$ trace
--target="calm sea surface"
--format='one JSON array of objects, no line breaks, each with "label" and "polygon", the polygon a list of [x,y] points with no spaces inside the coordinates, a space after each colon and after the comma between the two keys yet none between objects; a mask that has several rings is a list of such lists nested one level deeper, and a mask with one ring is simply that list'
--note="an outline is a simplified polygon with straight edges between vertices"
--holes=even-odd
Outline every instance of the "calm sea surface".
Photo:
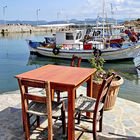
[{"label": "calm sea surface", "polygon": [[[53,59],[42,57],[31,57],[28,48],[28,46],[25,40],[27,39],[31,39],[40,41],[44,40],[44,36],[50,35],[50,33],[46,33],[30,34],[25,33],[23,34],[10,34],[3,36],[0,35],[0,93],[11,91],[19,89],[18,87],[17,80],[13,77],[16,75],[30,70],[35,69],[43,65],[47,64],[68,65],[70,64],[70,61]],[[134,67],[133,61],[121,61],[119,62],[106,63],[105,65],[105,69],[111,68],[118,72],[124,79],[124,84],[122,85],[118,96],[127,99],[140,103],[140,80],[137,75],[137,73]],[[82,67],[90,67],[90,64],[86,62],[82,62]]]}]

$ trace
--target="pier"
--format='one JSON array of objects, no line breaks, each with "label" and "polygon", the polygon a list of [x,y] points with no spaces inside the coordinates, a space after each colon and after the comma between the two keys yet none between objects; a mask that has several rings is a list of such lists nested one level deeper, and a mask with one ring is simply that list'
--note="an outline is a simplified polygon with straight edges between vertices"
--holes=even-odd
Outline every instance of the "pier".
[{"label": "pier", "polygon": [[75,29],[76,28],[83,28],[83,26],[81,26],[73,24],[60,24],[44,25],[38,25],[38,26],[27,24],[5,24],[7,25],[1,24],[0,27],[0,32],[1,34],[10,33],[25,33],[29,32],[27,33],[38,32],[55,32],[59,30],[65,30],[65,29],[67,30],[71,28]]},{"label": "pier", "polygon": [[30,32],[28,33],[37,32],[44,32],[52,30],[51,29],[47,27],[35,26],[34,26],[27,24],[9,24],[5,25],[0,25],[0,32],[1,34],[10,33],[23,33]]}]

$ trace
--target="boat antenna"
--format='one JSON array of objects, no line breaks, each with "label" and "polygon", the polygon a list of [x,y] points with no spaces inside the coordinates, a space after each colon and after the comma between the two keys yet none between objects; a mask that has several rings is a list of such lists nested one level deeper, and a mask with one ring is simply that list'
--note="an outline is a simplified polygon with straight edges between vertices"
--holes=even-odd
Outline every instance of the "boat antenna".
[{"label": "boat antenna", "polygon": [[113,16],[114,12],[113,11],[113,7],[112,3],[110,3],[111,9],[111,17],[113,22]]},{"label": "boat antenna", "polygon": [[100,18],[99,15],[98,13],[96,23],[96,27],[98,30],[99,18]]},{"label": "boat antenna", "polygon": [[104,26],[105,22],[105,14],[104,16],[105,12],[105,0],[103,0],[103,20],[102,18],[103,22],[103,40],[104,38],[104,28],[105,24]]},{"label": "boat antenna", "polygon": [[108,39],[110,37],[109,28],[110,25],[109,24],[107,14],[106,12],[106,23],[107,35]]},{"label": "boat antenna", "polygon": [[[116,20],[116,26],[118,24],[117,21],[117,17]],[[117,12],[117,6],[116,8],[116,14]]]}]

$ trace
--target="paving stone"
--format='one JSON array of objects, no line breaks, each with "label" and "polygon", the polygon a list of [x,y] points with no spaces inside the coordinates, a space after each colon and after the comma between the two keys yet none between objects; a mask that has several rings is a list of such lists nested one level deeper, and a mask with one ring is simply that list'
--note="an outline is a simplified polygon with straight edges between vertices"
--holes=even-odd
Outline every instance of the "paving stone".
[{"label": "paving stone", "polygon": [[[140,140],[140,110],[140,104],[134,103],[134,102],[119,98],[117,98],[115,106],[112,110],[106,111],[104,113],[103,125],[103,129],[102,133],[98,133],[98,136],[99,140],[129,140]],[[19,90],[11,92],[10,92],[3,94],[0,95],[0,140],[25,140],[24,136],[21,117],[22,116],[21,111],[21,101],[20,103],[21,98],[19,92]],[[54,140],[66,140],[66,137],[61,134],[62,130],[60,127],[60,122],[56,120],[56,123],[54,127]],[[76,138],[79,138],[79,140],[92,140],[92,133],[82,133],[82,131],[75,131],[76,135]],[[34,130],[31,136],[31,140],[39,138],[40,139],[46,138],[47,137],[47,133],[46,131],[42,131],[36,130],[36,135]],[[86,128],[91,129],[92,129],[92,124],[82,122],[81,129],[83,129],[83,125],[86,126]],[[86,89],[83,87],[78,88],[78,92],[77,96],[82,93],[86,93]],[[42,89],[38,89],[41,93],[39,94],[43,95],[43,91]],[[64,96],[68,95],[64,92]],[[34,93],[37,90],[33,90]],[[37,132],[39,136],[40,135],[38,138],[37,134]],[[43,123],[46,124],[48,123]]]},{"label": "paving stone", "polygon": [[126,136],[127,136],[130,137],[128,136],[135,137],[136,137],[136,133],[131,131],[128,129],[124,130],[126,131]]},{"label": "paving stone", "polygon": [[127,119],[128,120],[124,120],[121,122],[125,125],[124,126],[128,127],[132,127],[136,126],[135,122],[133,120]]},{"label": "paving stone", "polygon": [[131,131],[137,133],[139,136],[140,134],[140,125],[135,127],[130,128]]}]

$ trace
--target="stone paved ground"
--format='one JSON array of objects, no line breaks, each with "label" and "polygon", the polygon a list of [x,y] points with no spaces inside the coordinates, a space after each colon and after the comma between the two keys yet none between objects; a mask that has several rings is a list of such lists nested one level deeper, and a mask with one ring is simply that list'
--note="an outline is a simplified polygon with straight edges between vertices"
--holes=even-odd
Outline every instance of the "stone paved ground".
[{"label": "stone paved ground", "polygon": [[[103,131],[102,133],[98,133],[98,136],[99,140],[140,140],[140,104],[135,103],[130,101],[119,98],[117,98],[116,104],[114,108],[112,110],[104,112]],[[8,92],[10,93],[1,94],[0,97],[0,140],[24,140],[24,134],[22,128],[21,112],[20,97],[19,91]],[[80,129],[80,131],[75,131],[76,135],[76,139],[85,140],[92,140],[92,134],[90,133],[83,132],[83,129],[81,131],[81,128],[92,128],[90,124],[86,122],[81,122],[80,126],[76,125],[76,128]],[[65,140],[66,138],[62,135],[61,134],[60,122],[56,120],[54,127],[54,139],[59,140]],[[40,139],[45,139],[47,135],[47,134],[46,130],[42,131],[42,129],[37,129],[36,132],[35,130],[31,136],[31,140]],[[81,93],[85,92],[85,88],[81,87],[77,90]]]}]

